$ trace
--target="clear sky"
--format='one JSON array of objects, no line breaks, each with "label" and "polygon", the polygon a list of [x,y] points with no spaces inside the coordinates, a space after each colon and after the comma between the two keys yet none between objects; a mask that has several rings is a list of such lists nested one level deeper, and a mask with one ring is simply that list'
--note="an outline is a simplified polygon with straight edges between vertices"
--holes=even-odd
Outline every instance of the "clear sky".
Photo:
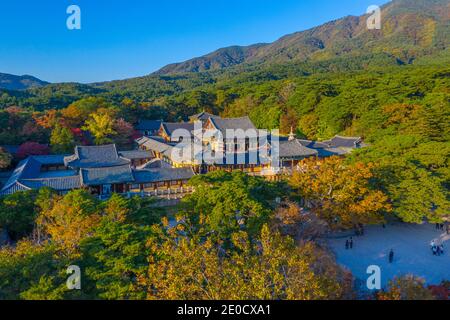
[{"label": "clear sky", "polygon": [[[231,45],[247,45],[262,42],[271,42],[286,34],[307,29],[347,15],[362,15],[369,5],[387,3],[387,0],[205,0],[3,0],[0,4],[0,72],[20,75],[29,74],[50,82],[76,81],[85,83],[118,79],[146,75],[170,63],[183,61]],[[74,4],[81,8],[81,30],[67,30],[67,7]]]}]

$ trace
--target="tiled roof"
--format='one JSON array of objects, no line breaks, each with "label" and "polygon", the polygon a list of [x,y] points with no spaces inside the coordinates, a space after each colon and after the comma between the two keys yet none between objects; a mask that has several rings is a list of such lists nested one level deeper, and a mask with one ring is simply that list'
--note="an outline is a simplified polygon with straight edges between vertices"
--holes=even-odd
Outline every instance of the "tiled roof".
[{"label": "tiled roof", "polygon": [[71,176],[51,178],[45,178],[25,180],[21,180],[20,183],[31,189],[38,189],[44,187],[48,187],[60,191],[68,190],[77,189],[81,188],[81,180],[79,175],[74,175],[76,176]]},{"label": "tiled roof", "polygon": [[136,183],[148,183],[169,181],[178,180],[188,180],[194,176],[194,171],[190,168],[157,168],[159,169],[135,170],[134,169],[134,174]]},{"label": "tiled roof", "polygon": [[361,143],[362,138],[358,137],[350,137],[336,136],[331,139],[332,140],[324,141],[322,142],[326,144],[333,148],[337,148],[341,147],[346,148],[356,148],[359,143]]},{"label": "tiled roof", "polygon": [[137,140],[136,141],[139,145],[143,146],[148,149],[154,151],[161,153],[172,150],[173,146],[172,145],[155,138],[151,137],[144,137]]},{"label": "tiled roof", "polygon": [[126,159],[132,160],[143,159],[149,159],[153,157],[153,156],[152,152],[143,150],[133,150],[129,151],[120,151],[119,154],[122,157]]},{"label": "tiled roof", "polygon": [[175,130],[182,129],[183,129],[190,133],[190,135],[193,130],[194,132],[194,124],[192,123],[172,123],[164,122],[163,121],[162,126],[167,134],[171,137]]},{"label": "tiled roof", "polygon": [[28,157],[28,158],[20,162],[6,183],[2,190],[7,189],[17,183],[20,179],[24,179],[35,178],[40,174],[41,163],[35,160],[34,157]]},{"label": "tiled roof", "polygon": [[252,130],[250,129],[256,130],[256,128],[248,116],[245,117],[237,118],[211,118],[211,121],[217,129],[221,131],[224,136],[226,135],[226,129],[235,130],[241,129],[245,131],[248,130]]},{"label": "tiled roof", "polygon": [[135,181],[133,175],[130,165],[129,165],[117,166],[113,167],[95,168],[84,168],[80,170],[81,177],[83,185],[91,186],[92,185],[113,184],[118,183],[127,183]]},{"label": "tiled roof", "polygon": [[151,120],[141,119],[143,120],[139,120],[139,122],[136,127],[136,130],[144,131],[148,130],[149,131],[154,131],[159,130],[159,129],[161,125],[162,121],[158,120]]},{"label": "tiled roof", "polygon": [[137,168],[140,169],[146,169],[165,168],[171,168],[172,166],[166,162],[160,159],[154,158],[156,159],[153,159],[143,165]]},{"label": "tiled roof", "polygon": [[0,192],[0,196],[3,196],[15,193],[17,192],[30,190],[30,188],[25,186],[19,182],[16,182],[14,183],[8,187],[4,187]]},{"label": "tiled roof", "polygon": [[339,148],[321,148],[317,150],[319,154],[319,157],[323,158],[327,157],[336,156],[341,156],[349,153],[349,152],[343,149]]},{"label": "tiled roof", "polygon": [[201,112],[201,113],[194,115],[190,117],[190,121],[205,121],[209,119],[210,118],[221,118],[218,116],[214,115],[207,112]]},{"label": "tiled roof", "polygon": [[298,139],[299,142],[304,146],[308,148],[316,149],[320,149],[329,148],[329,145],[322,142],[315,141],[309,140]]},{"label": "tiled roof", "polygon": [[116,149],[116,145],[105,145],[101,146],[77,146],[75,149],[75,154],[64,159],[66,166],[74,168],[93,168],[106,167],[121,166],[129,163],[130,161],[126,159],[120,157]]},{"label": "tiled roof", "polygon": [[318,151],[313,149],[308,148],[304,146],[296,139],[295,140],[287,141],[280,141],[279,144],[279,154],[280,158],[300,158],[312,156],[316,156],[318,155]]},{"label": "tiled roof", "polygon": [[32,157],[43,165],[64,165],[64,159],[70,155],[42,155],[40,156],[32,156]]}]

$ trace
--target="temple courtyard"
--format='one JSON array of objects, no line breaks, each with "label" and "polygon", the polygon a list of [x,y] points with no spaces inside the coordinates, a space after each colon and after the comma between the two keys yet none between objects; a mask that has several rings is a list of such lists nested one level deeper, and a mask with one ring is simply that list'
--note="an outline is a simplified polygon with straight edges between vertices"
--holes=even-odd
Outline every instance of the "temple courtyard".
[{"label": "temple courtyard", "polygon": [[[381,269],[381,283],[384,288],[393,277],[408,274],[413,274],[425,279],[427,284],[438,284],[443,280],[450,280],[450,236],[444,231],[436,230],[435,225],[427,224],[420,225],[398,223],[388,225],[384,228],[380,226],[371,226],[366,228],[363,236],[355,236],[348,234],[336,234],[328,239],[328,244],[336,255],[338,263],[351,271],[356,279],[360,279],[363,286],[369,276],[366,272],[369,265],[378,265]],[[437,256],[433,255],[430,244],[434,239],[436,243],[444,245],[444,254]],[[353,249],[345,249],[346,240],[353,236]],[[389,251],[394,250],[394,258],[393,263],[389,263]]]}]

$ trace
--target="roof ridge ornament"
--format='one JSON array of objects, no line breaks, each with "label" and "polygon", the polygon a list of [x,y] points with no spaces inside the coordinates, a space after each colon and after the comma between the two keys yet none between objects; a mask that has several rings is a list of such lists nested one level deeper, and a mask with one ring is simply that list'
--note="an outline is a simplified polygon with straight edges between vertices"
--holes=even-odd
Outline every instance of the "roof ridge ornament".
[{"label": "roof ridge ornament", "polygon": [[291,130],[289,136],[289,141],[292,141],[296,139],[296,137],[293,131],[293,127],[291,125]]}]

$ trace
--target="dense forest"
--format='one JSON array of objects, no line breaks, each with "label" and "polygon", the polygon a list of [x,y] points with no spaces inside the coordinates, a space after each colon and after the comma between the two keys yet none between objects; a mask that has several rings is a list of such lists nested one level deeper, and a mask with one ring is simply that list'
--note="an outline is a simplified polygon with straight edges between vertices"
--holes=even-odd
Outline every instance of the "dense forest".
[{"label": "dense forest", "polygon": [[281,133],[288,133],[291,127],[296,128],[298,137],[322,140],[337,134],[363,137],[369,147],[351,157],[360,161],[375,162],[379,165],[380,184],[389,192],[399,215],[407,221],[420,222],[423,217],[431,217],[446,215],[448,211],[450,114],[450,55],[445,51],[438,55],[421,59],[410,65],[402,65],[382,55],[352,59],[341,58],[323,63],[294,63],[261,67],[254,66],[243,72],[239,66],[226,71],[167,76],[153,76],[92,86],[64,84],[31,89],[15,97],[11,93],[5,93],[2,100],[4,108],[0,113],[0,144],[25,144],[23,154],[32,154],[39,147],[29,145],[31,141],[50,146],[54,152],[70,152],[75,144],[116,142],[125,149],[134,138],[133,124],[142,118],[178,121],[187,119],[190,115],[204,110],[229,117],[248,115],[259,128],[280,129]]}]

